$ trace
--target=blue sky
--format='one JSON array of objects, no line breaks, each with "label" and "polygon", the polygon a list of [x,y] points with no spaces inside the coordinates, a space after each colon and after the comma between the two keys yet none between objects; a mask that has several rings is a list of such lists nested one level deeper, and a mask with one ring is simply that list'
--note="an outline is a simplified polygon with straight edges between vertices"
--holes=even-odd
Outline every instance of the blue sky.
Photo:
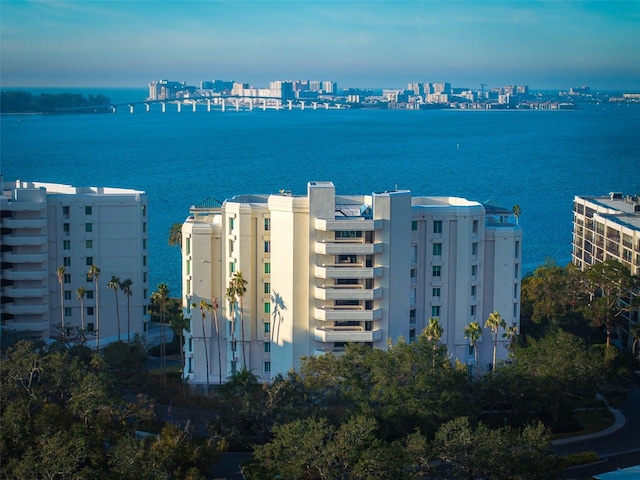
[{"label": "blue sky", "polygon": [[267,86],[270,80],[301,79],[334,80],[342,87],[405,87],[408,82],[450,81],[453,85],[480,89],[480,82],[493,86],[524,83],[534,89],[566,89],[572,86],[589,85],[595,89],[619,89],[640,91],[640,1],[563,2],[559,1],[366,1],[171,1],[149,0],[127,1],[28,1],[0,0],[1,61],[0,80],[1,87],[145,87],[153,79],[170,79],[196,85],[202,80],[221,79],[247,82],[255,86]]}]

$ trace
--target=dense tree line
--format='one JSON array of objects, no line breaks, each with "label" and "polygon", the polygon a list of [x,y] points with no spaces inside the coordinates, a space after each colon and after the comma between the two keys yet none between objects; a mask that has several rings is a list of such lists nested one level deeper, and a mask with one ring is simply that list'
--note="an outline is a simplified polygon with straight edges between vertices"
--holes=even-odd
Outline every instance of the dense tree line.
[{"label": "dense tree line", "polygon": [[80,94],[67,93],[51,94],[40,93],[39,95],[32,95],[31,93],[22,91],[9,91],[0,93],[0,113],[52,113],[71,109],[90,112],[99,111],[109,111],[110,99],[103,95],[94,96],[90,94],[87,98]]}]

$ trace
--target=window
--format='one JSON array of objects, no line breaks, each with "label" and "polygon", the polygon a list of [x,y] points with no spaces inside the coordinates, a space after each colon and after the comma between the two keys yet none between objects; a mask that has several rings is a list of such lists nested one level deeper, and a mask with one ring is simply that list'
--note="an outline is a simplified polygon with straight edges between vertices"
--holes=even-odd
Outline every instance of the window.
[{"label": "window", "polygon": [[435,318],[436,317],[440,317],[440,306],[432,306],[432,309],[431,316]]},{"label": "window", "polygon": [[87,331],[90,332],[94,332],[94,323],[90,322],[88,323],[87,324]]},{"label": "window", "polygon": [[413,264],[417,264],[417,260],[418,252],[416,244],[411,247],[411,263]]},{"label": "window", "polygon": [[229,240],[228,243],[228,248],[229,254],[232,254],[234,251],[234,242],[233,240]]},{"label": "window", "polygon": [[85,260],[85,264],[88,266],[94,265],[93,264],[93,257],[91,256],[87,256]]},{"label": "window", "polygon": [[438,221],[434,221],[433,226],[433,233],[437,234],[441,234],[442,232],[442,221],[440,220],[436,220]]},{"label": "window", "polygon": [[148,280],[148,274],[147,272],[143,272],[143,283],[146,283]]},{"label": "window", "polygon": [[435,298],[439,298],[441,295],[441,289],[439,288],[432,288],[432,296]]},{"label": "window", "polygon": [[517,317],[518,304],[516,303],[514,303],[513,308],[513,316],[514,318]]},{"label": "window", "polygon": [[71,300],[71,293],[73,293],[69,290],[65,290],[64,293],[64,300]]},{"label": "window", "polygon": [[94,307],[92,306],[88,307],[87,308],[87,315],[92,316],[94,315]]},{"label": "window", "polygon": [[411,268],[410,273],[411,283],[414,284],[416,283],[417,271],[417,269],[415,268]]},{"label": "window", "polygon": [[146,217],[147,207],[146,205],[142,205],[142,215]]},{"label": "window", "polygon": [[474,220],[472,224],[472,232],[475,236],[476,235],[478,234],[478,230],[479,222],[478,220]]},{"label": "window", "polygon": [[472,245],[472,254],[473,256],[477,256],[478,254],[478,242],[473,242]]},{"label": "window", "polygon": [[229,229],[231,232],[234,228],[234,218],[229,218]]},{"label": "window", "polygon": [[271,310],[271,303],[269,302],[265,302],[264,305],[264,313],[266,314],[270,314]]},{"label": "window", "polygon": [[434,243],[433,246],[433,255],[436,256],[441,256],[442,254],[442,244],[440,243]]},{"label": "window", "polygon": [[71,265],[71,261],[70,257],[64,257],[63,262],[63,264],[65,267],[69,267]]},{"label": "window", "polygon": [[518,284],[514,284],[514,298],[517,298],[518,296]]},{"label": "window", "polygon": [[235,273],[235,262],[229,262],[229,272],[231,273]]},{"label": "window", "polygon": [[514,269],[514,276],[517,280],[519,277],[519,264],[515,264]]},{"label": "window", "polygon": [[187,279],[186,282],[186,292],[189,296],[190,295],[192,290],[191,289],[191,279]]},{"label": "window", "polygon": [[270,264],[269,262],[265,262],[264,267],[264,273],[266,274],[270,274]]},{"label": "window", "polygon": [[266,294],[270,294],[270,282],[265,282],[264,285],[264,293]]},{"label": "window", "polygon": [[146,299],[147,299],[148,295],[148,289],[143,289],[143,298]]},{"label": "window", "polygon": [[85,215],[92,215],[92,206],[85,206]]},{"label": "window", "polygon": [[264,333],[269,333],[270,331],[270,324],[269,322],[265,322],[264,325]]},{"label": "window", "polygon": [[270,348],[270,342],[264,342],[264,353],[270,353],[271,349]]},{"label": "window", "polygon": [[471,288],[471,296],[474,300],[476,297],[477,291],[477,287],[476,285],[472,285]]},{"label": "window", "polygon": [[265,241],[264,244],[264,251],[265,253],[269,253],[270,251],[270,241]]},{"label": "window", "polygon": [[476,314],[476,305],[471,305],[470,310],[470,316],[473,318],[475,318]]},{"label": "window", "polygon": [[68,223],[64,223],[63,226],[63,231],[65,235],[69,235],[70,233],[70,224]]},{"label": "window", "polygon": [[70,250],[70,241],[68,240],[64,240],[63,243],[63,249],[66,250]]},{"label": "window", "polygon": [[264,221],[264,230],[266,231],[270,231],[270,218],[265,218]]},{"label": "window", "polygon": [[95,279],[88,274],[86,274],[86,282],[88,283],[92,283],[94,280]]},{"label": "window", "polygon": [[147,266],[147,256],[145,256],[147,255],[143,256],[143,262],[142,262],[145,267]]},{"label": "window", "polygon": [[189,275],[191,274],[191,262],[192,261],[188,260],[186,262],[186,274]]},{"label": "window", "polygon": [[519,258],[520,242],[521,241],[516,241],[515,244],[515,258]]},{"label": "window", "polygon": [[409,342],[411,343],[415,342],[415,334],[416,330],[414,329],[410,329],[409,336]]},{"label": "window", "polygon": [[142,227],[142,232],[145,233],[147,232],[147,223],[145,222],[143,222]]},{"label": "window", "polygon": [[477,275],[477,265],[473,265],[471,268],[471,273],[472,277],[478,276]]},{"label": "window", "polygon": [[468,347],[468,354],[469,356],[473,356],[474,354],[474,346],[470,345]]},{"label": "window", "polygon": [[416,323],[416,309],[414,308],[412,309],[410,309],[409,321],[411,325]]},{"label": "window", "polygon": [[92,249],[93,247],[93,241],[91,240],[86,240],[85,243],[85,248],[88,249]]},{"label": "window", "polygon": [[269,361],[265,361],[267,362],[264,362],[264,371],[265,373],[269,373],[271,369],[271,365]]},{"label": "window", "polygon": [[411,227],[412,231],[417,231],[418,229],[418,222],[414,220],[413,222],[412,220]]},{"label": "window", "polygon": [[412,288],[410,291],[410,297],[409,295],[410,305],[416,305],[417,293],[415,288]]},{"label": "window", "polygon": [[71,274],[67,273],[65,273],[63,277],[63,280],[65,284],[67,284],[71,283]]},{"label": "window", "polygon": [[191,252],[191,237],[186,237],[186,254],[190,254]]},{"label": "window", "polygon": [[64,217],[68,217],[69,216],[70,208],[69,206],[63,206],[62,208]]},{"label": "window", "polygon": [[435,277],[440,277],[441,275],[441,266],[433,266],[432,269],[432,276]]},{"label": "window", "polygon": [[91,232],[93,231],[92,227],[92,223],[86,223],[85,226],[85,232]]},{"label": "window", "polygon": [[143,249],[147,249],[147,239],[143,239],[142,242],[142,247]]},{"label": "window", "polygon": [[87,299],[92,299],[94,298],[94,294],[93,290],[86,290],[85,293]]}]

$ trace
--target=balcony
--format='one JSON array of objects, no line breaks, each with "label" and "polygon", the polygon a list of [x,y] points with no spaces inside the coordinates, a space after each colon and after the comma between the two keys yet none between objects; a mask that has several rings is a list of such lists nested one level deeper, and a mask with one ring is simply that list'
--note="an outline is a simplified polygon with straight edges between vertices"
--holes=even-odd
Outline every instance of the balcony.
[{"label": "balcony", "polygon": [[45,228],[47,224],[46,218],[22,219],[11,218],[7,218],[2,221],[3,226],[7,228],[16,229],[26,228],[29,229],[38,229]]},{"label": "balcony", "polygon": [[18,306],[11,304],[6,304],[4,308],[7,313],[14,315],[42,315],[48,312],[48,306],[45,304],[23,305]]},{"label": "balcony", "polygon": [[382,339],[382,330],[365,331],[364,329],[356,327],[334,327],[324,328],[314,328],[314,336],[315,340],[326,343],[329,342],[374,342]]},{"label": "balcony", "polygon": [[16,264],[19,263],[43,263],[47,261],[47,253],[30,253],[32,254],[24,253],[23,254],[17,253],[7,252],[2,255],[3,260],[7,262]]},{"label": "balcony", "polygon": [[332,220],[322,219],[315,219],[315,229],[321,231],[371,231],[382,230],[382,220],[373,220],[360,217],[343,217],[345,218]]},{"label": "balcony", "polygon": [[10,329],[14,329],[21,332],[43,332],[49,329],[49,322],[45,321],[35,322],[36,321],[29,322],[11,321],[3,322],[3,327]]},{"label": "balcony", "polygon": [[314,319],[321,321],[370,321],[382,319],[382,311],[380,308],[372,310],[365,310],[360,306],[354,306],[352,307],[329,307],[325,308],[319,307],[315,307]]},{"label": "balcony", "polygon": [[315,298],[321,300],[372,300],[382,298],[382,288],[368,289],[364,289],[362,285],[327,285],[325,286],[319,286],[315,287]]},{"label": "balcony", "polygon": [[41,298],[47,296],[47,287],[23,288],[7,287],[3,289],[3,295],[13,298]]},{"label": "balcony", "polygon": [[12,246],[29,246],[46,245],[46,240],[47,240],[45,235],[32,236],[22,235],[8,235],[3,238],[4,244]]},{"label": "balcony", "polygon": [[316,265],[314,273],[315,277],[320,278],[344,279],[349,278],[363,279],[372,278],[380,278],[383,274],[383,267],[362,267],[361,264],[352,264],[342,264],[338,265],[332,264],[324,265],[320,266]]},{"label": "balcony", "polygon": [[372,255],[382,253],[383,249],[383,243],[363,243],[362,241],[358,242],[358,239],[354,238],[355,239],[344,239],[341,241],[337,240],[333,242],[315,242],[315,253],[326,255]]},{"label": "balcony", "polygon": [[14,212],[35,211],[42,212],[46,211],[47,205],[45,202],[41,202],[13,201],[10,204],[10,210]]},{"label": "balcony", "polygon": [[8,269],[2,272],[6,279],[15,281],[24,280],[42,280],[47,278],[48,272],[46,269],[29,271],[16,271],[12,269]]}]

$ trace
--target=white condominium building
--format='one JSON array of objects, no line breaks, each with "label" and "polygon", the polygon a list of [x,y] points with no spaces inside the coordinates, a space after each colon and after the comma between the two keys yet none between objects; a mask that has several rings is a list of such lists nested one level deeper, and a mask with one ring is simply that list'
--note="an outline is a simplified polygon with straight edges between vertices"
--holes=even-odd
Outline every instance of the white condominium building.
[{"label": "white condominium building", "polygon": [[[615,259],[627,267],[632,275],[640,276],[640,196],[613,192],[606,196],[574,196],[573,245],[572,260],[575,265],[583,270],[594,264],[610,259]],[[618,328],[618,334],[624,344],[631,345],[633,341],[632,337],[628,335],[628,327],[639,321],[638,309],[634,311],[622,313],[626,323],[622,328]]]},{"label": "white condominium building", "polygon": [[[384,350],[401,338],[412,342],[432,318],[438,318],[445,331],[441,341],[447,346],[451,356],[474,369],[474,353],[464,335],[464,327],[475,320],[482,326],[490,313],[497,310],[509,326],[519,326],[522,228],[509,220],[510,211],[459,198],[443,197],[412,197],[408,190],[344,196],[337,195],[332,182],[310,182],[306,196],[295,196],[285,190],[273,195],[241,195],[220,203],[208,201],[193,207],[183,226],[183,306],[192,323],[187,333],[184,378],[194,385],[223,383],[232,372],[245,366],[264,381],[300,366],[300,357],[343,351],[346,343],[359,343]],[[247,284],[242,300],[242,313],[232,313],[225,295],[231,279],[240,271]],[[486,329],[478,344],[481,370],[487,370],[492,360],[493,342],[490,330]],[[201,299],[211,304],[214,296],[219,306],[214,315],[204,311],[204,323],[199,306]],[[500,330],[498,356],[502,360],[508,355]]]},{"label": "white condominium building", "polygon": [[[125,341],[136,333],[144,333],[148,298],[148,259],[147,198],[144,192],[126,189],[99,187],[83,187],[22,181],[4,182],[0,176],[1,267],[1,324],[3,329],[12,329],[29,338],[47,341],[59,334],[63,322],[68,333],[85,322],[86,340],[89,345],[96,346],[98,324],[101,347],[120,338]],[[119,289],[117,294],[107,286],[113,275],[121,281],[131,280],[130,297]],[[93,264],[99,268],[98,285],[86,275]],[[80,287],[85,288],[82,313],[77,291]]]}]

